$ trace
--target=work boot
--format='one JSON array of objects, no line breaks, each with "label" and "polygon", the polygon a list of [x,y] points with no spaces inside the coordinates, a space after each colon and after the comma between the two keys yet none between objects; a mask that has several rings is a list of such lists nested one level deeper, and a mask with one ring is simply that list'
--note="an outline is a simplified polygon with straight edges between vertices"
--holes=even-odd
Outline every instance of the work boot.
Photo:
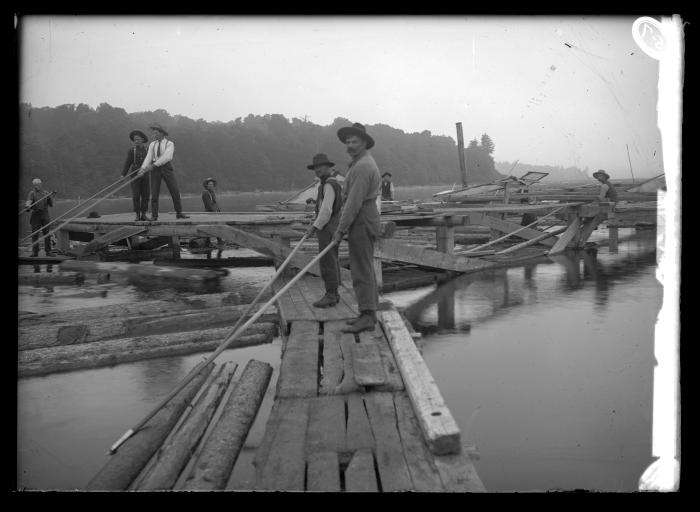
[{"label": "work boot", "polygon": [[184,219],[189,218],[189,216],[184,214],[185,213],[177,213],[176,216],[177,219]]},{"label": "work boot", "polygon": [[352,325],[359,321],[362,316],[362,313],[355,318],[346,321],[347,326],[348,325]]},{"label": "work boot", "polygon": [[374,330],[376,319],[375,321],[375,317],[374,312],[363,312],[356,322],[349,326],[341,329],[341,332],[348,333],[359,333],[365,331],[370,331]]},{"label": "work boot", "polygon": [[140,216],[140,220],[143,221],[148,221],[147,213],[144,211],[145,212],[141,212]]},{"label": "work boot", "polygon": [[141,216],[138,212],[136,213],[135,222],[138,222],[142,220],[142,217]]},{"label": "work boot", "polygon": [[313,306],[319,308],[326,308],[335,306],[339,301],[339,294],[331,292],[326,292],[326,294],[319,300],[313,303]]}]

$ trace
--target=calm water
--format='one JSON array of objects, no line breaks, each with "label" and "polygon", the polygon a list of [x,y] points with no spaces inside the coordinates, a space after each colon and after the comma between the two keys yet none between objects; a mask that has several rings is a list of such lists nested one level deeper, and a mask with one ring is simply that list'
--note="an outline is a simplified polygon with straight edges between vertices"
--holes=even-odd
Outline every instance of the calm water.
[{"label": "calm water", "polygon": [[[631,230],[619,230],[624,238],[616,255],[601,247],[598,253],[557,258],[543,263],[463,276],[441,286],[386,294],[398,306],[405,307],[407,316],[424,335],[420,343],[424,357],[462,431],[463,442],[478,447],[477,471],[489,491],[533,491],[582,488],[610,491],[635,491],[639,477],[651,461],[653,330],[663,291],[655,278],[655,232],[634,234]],[[18,380],[18,486],[36,489],[83,488],[107,460],[107,448],[152,408],[205,355],[198,354]],[[147,289],[115,283],[80,287],[19,288],[19,309],[43,311],[165,297],[185,291],[168,289]],[[250,487],[254,451],[261,439],[271,404],[279,365],[280,339],[269,345],[225,351],[217,361],[233,360],[239,364],[239,373],[251,357],[270,363],[275,370],[270,388],[228,487],[242,489]],[[241,291],[241,302],[248,301],[273,273],[271,268],[234,269],[216,291]],[[605,237],[604,229],[595,236]]]}]

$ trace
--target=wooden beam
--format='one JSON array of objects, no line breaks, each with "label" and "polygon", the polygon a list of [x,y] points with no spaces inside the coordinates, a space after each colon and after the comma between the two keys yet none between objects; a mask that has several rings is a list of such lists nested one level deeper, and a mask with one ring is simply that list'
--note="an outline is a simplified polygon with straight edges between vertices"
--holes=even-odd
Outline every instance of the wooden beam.
[{"label": "wooden beam", "polygon": [[525,241],[498,252],[496,254],[500,255],[504,255],[512,253],[523,248],[531,246],[536,244],[547,238],[554,236],[563,232],[568,228],[564,226],[548,232],[546,232],[539,236],[533,239]]},{"label": "wooden beam", "polygon": [[452,255],[440,252],[426,246],[411,245],[403,243],[394,239],[379,239],[375,246],[375,254],[378,254],[381,259],[399,261],[430,267],[461,272],[473,271],[488,267],[491,265],[478,259],[457,255]]},{"label": "wooden beam", "polygon": [[144,233],[147,229],[143,226],[122,226],[108,232],[104,235],[97,237],[81,248],[76,249],[76,253],[80,256],[91,254],[111,244],[128,237]]},{"label": "wooden beam", "polygon": [[[495,230],[508,234],[512,234],[524,239],[532,239],[541,235],[543,233],[538,230],[521,226],[518,224],[493,217],[489,215],[484,215],[482,222],[486,225]],[[544,245],[553,246],[556,242],[548,239],[542,242]]]},{"label": "wooden beam", "polygon": [[462,185],[465,187],[467,186],[467,172],[465,160],[464,149],[464,141],[463,136],[462,125],[461,121],[456,123],[457,134],[458,148],[458,154],[459,164],[462,181]]},{"label": "wooden beam", "polygon": [[575,238],[578,234],[581,222],[580,216],[573,214],[565,231],[559,239],[549,251],[550,255],[559,253],[564,251],[567,247]]},{"label": "wooden beam", "polygon": [[393,352],[415,412],[429,448],[435,455],[454,454],[461,452],[460,430],[446,405],[436,384],[418,350],[399,313],[395,309],[376,312]]}]

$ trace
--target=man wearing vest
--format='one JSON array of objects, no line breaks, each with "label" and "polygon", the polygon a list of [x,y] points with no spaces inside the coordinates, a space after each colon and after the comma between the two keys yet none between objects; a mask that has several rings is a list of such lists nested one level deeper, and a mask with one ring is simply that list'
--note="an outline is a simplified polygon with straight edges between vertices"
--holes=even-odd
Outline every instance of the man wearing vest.
[{"label": "man wearing vest", "polygon": [[[39,243],[38,245],[39,231],[50,223],[48,208],[54,205],[52,197],[56,192],[48,193],[42,189],[42,182],[39,178],[35,178],[32,182],[34,188],[29,193],[25,204],[25,208],[31,211],[30,220],[30,224],[32,232],[32,256],[37,258],[39,251]],[[49,228],[45,227],[42,232],[46,256],[52,255],[51,240],[51,236],[46,236],[49,232]]]},{"label": "man wearing vest", "polygon": [[174,146],[173,142],[167,139],[168,133],[165,128],[158,124],[153,124],[148,127],[152,130],[153,136],[155,140],[149,145],[148,151],[138,175],[141,176],[146,172],[150,172],[151,199],[152,221],[158,220],[159,198],[161,179],[164,180],[171,196],[176,213],[176,218],[180,219],[189,218],[189,216],[183,214],[182,209],[179,190],[171,163],[174,153]]},{"label": "man wearing vest", "polygon": [[394,201],[394,187],[391,181],[391,173],[387,172],[382,174],[381,193],[381,201]]},{"label": "man wearing vest", "polygon": [[617,201],[617,192],[613,184],[609,181],[610,177],[605,170],[597,170],[592,176],[601,183],[600,193],[598,200],[600,202],[607,201],[611,202],[614,206]]},{"label": "man wearing vest", "polygon": [[377,284],[373,266],[374,244],[380,232],[380,216],[378,205],[381,183],[379,170],[373,158],[368,152],[375,144],[374,140],[367,134],[364,126],[356,122],[350,127],[344,127],[338,130],[338,137],[346,146],[346,150],[352,159],[347,172],[343,191],[344,203],[338,227],[332,239],[339,243],[347,232],[352,280],[360,314],[357,318],[348,322],[349,326],[341,330],[344,332],[357,333],[374,329],[378,299]]},{"label": "man wearing vest", "polygon": [[[342,187],[331,173],[331,169],[335,164],[329,161],[326,154],[320,153],[313,157],[312,164],[307,166],[307,169],[314,170],[316,176],[320,179],[315,206],[316,218],[306,233],[310,236],[317,235],[319,252],[323,251],[331,242],[339,222],[342,203]],[[314,307],[322,308],[333,307],[339,302],[338,288],[340,284],[340,272],[338,258],[338,244],[323,256],[320,261],[321,276],[324,282],[326,293],[321,299],[313,303]]]},{"label": "man wearing vest", "polygon": [[[216,199],[215,188],[217,183],[215,179],[210,177],[203,182],[203,186],[205,190],[202,194],[202,199],[204,206],[206,212],[221,212],[221,211]],[[222,244],[223,242],[221,238],[217,236],[217,243]],[[208,247],[210,244],[210,240],[207,236],[206,241]]]},{"label": "man wearing vest", "polygon": [[[132,140],[133,146],[129,151],[122,172],[122,177],[129,173],[129,178],[134,178],[146,157],[147,153],[144,143],[148,140],[145,134],[139,130],[133,130],[128,137]],[[130,184],[132,193],[133,209],[136,215],[135,221],[144,221],[148,220],[146,213],[148,209],[150,190],[149,176],[143,176],[133,180]]]}]

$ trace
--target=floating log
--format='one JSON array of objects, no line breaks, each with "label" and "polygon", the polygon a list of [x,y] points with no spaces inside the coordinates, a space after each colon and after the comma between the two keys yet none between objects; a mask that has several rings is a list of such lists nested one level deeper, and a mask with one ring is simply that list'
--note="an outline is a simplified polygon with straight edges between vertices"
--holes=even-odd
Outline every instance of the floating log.
[{"label": "floating log", "polygon": [[29,256],[18,256],[18,264],[30,265],[45,264],[51,264],[55,263],[57,264],[69,259],[75,258],[71,256],[64,256],[58,255],[56,256],[46,256],[42,257],[36,256],[37,257]]},{"label": "floating log", "polygon": [[250,267],[271,266],[275,263],[272,258],[257,256],[250,256],[246,257],[239,257],[217,258],[204,259],[200,258],[194,259],[155,259],[154,265],[163,266],[173,266],[189,268],[209,268],[242,267]]},{"label": "floating log", "polygon": [[172,249],[166,248],[167,249],[143,250],[128,250],[103,253],[100,255],[101,261],[114,262],[118,261],[125,262],[131,262],[150,261],[162,258],[171,258],[173,253]]},{"label": "floating log", "polygon": [[[231,328],[216,328],[198,331],[163,334],[139,337],[123,338],[72,345],[18,351],[18,376],[24,377],[114,365],[140,360],[210,351],[216,349],[231,332]],[[231,344],[230,349],[270,343],[276,333],[276,323],[251,324],[244,335]]]},{"label": "floating log", "polygon": [[85,273],[101,273],[106,272],[115,275],[126,275],[133,278],[154,278],[168,280],[195,282],[211,281],[220,279],[221,273],[217,271],[211,270],[190,269],[170,267],[161,267],[153,265],[144,265],[136,264],[82,261],[66,261],[61,264],[61,270],[70,270],[79,271]]},{"label": "floating log", "polygon": [[40,286],[49,285],[61,285],[80,284],[85,281],[85,276],[82,272],[77,272],[63,271],[65,272],[35,273],[18,273],[18,285]]},{"label": "floating log", "polygon": [[176,423],[214,367],[213,362],[204,368],[192,380],[139,430],[132,435],[119,449],[115,454],[110,455],[108,461],[96,475],[87,484],[86,490],[125,490],[146,464],[162,443]]},{"label": "floating log", "polygon": [[378,311],[377,314],[397,362],[407,391],[427,443],[432,453],[437,455],[456,454],[461,452],[460,430],[446,405],[436,384],[398,312],[394,310]]},{"label": "floating log", "polygon": [[101,236],[97,237],[84,246],[75,249],[74,253],[80,256],[91,254],[111,244],[129,237],[140,234],[148,230],[143,226],[121,226]]},{"label": "floating log", "polygon": [[237,367],[236,363],[224,363],[218,375],[202,395],[185,421],[168,441],[162,445],[156,454],[153,465],[148,473],[144,475],[136,489],[141,490],[166,490],[172,488],[204,433],[221,400],[230,382]]},{"label": "floating log", "polygon": [[[34,321],[29,325],[21,325],[18,330],[18,350],[26,350],[46,347],[72,345],[122,337],[137,336],[178,331],[187,331],[232,325],[237,321],[249,306],[222,306],[203,310],[183,310],[175,312],[170,311],[153,315],[130,317],[110,317],[94,319],[87,321],[68,322],[45,324]],[[278,319],[275,306],[271,306],[255,323],[275,323]],[[260,307],[254,307],[252,314],[256,313]]]},{"label": "floating log", "polygon": [[190,474],[183,484],[183,489],[196,490],[217,490],[224,489],[253,423],[257,415],[270,381],[273,370],[269,364],[251,359],[247,365],[231,393],[215,426],[210,435],[204,440],[200,453]]}]

